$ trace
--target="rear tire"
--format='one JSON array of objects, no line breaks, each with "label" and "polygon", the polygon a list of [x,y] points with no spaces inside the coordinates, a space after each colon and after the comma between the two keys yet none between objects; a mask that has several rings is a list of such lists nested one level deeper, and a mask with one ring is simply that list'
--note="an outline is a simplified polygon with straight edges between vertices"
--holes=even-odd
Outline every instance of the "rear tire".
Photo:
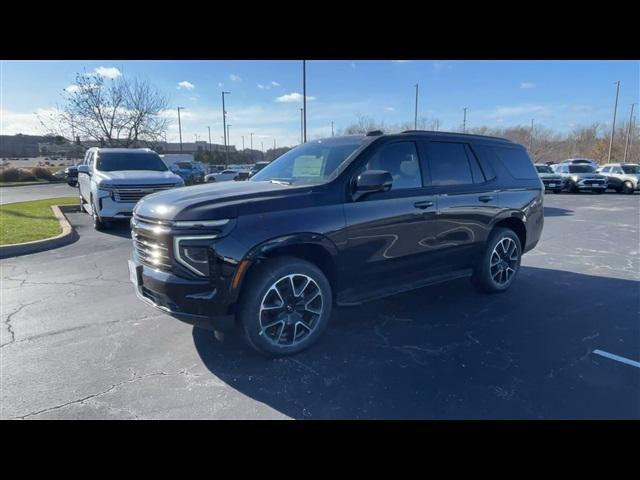
[{"label": "rear tire", "polygon": [[496,293],[506,291],[512,284],[518,272],[520,265],[522,248],[518,237],[512,229],[497,227],[491,233],[484,253],[472,276],[472,282],[479,291],[486,293]]},{"label": "rear tire", "polygon": [[332,307],[332,293],[330,285],[326,277],[318,267],[302,259],[284,256],[270,259],[254,268],[243,291],[238,314],[238,319],[248,344],[264,355],[274,357],[295,354],[307,348],[316,342],[328,324]]},{"label": "rear tire", "polygon": [[576,184],[573,181],[569,183],[568,190],[571,193],[575,194],[579,193],[579,190]]},{"label": "rear tire", "polygon": [[621,188],[621,192],[625,194],[633,194],[634,190],[632,182],[628,181],[625,181],[622,186]]}]

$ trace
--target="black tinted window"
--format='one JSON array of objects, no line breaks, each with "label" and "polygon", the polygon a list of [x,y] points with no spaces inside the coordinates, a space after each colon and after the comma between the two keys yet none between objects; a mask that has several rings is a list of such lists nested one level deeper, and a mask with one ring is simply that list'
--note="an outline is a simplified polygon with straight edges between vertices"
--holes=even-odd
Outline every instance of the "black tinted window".
[{"label": "black tinted window", "polygon": [[124,171],[139,170],[162,171],[166,171],[167,167],[158,154],[152,153],[111,153],[107,152],[98,154],[96,169],[102,171]]},{"label": "black tinted window", "polygon": [[537,179],[538,177],[532,162],[524,149],[518,148],[492,147],[493,149],[504,166],[513,177],[519,179]]},{"label": "black tinted window", "polygon": [[377,150],[365,166],[365,170],[383,170],[389,172],[393,178],[392,190],[422,187],[422,180],[416,148],[414,142],[399,142],[384,145]]},{"label": "black tinted window", "polygon": [[439,142],[430,142],[428,147],[429,157],[429,165],[432,183],[434,185],[465,185],[473,183],[472,173],[464,144],[459,143]]}]

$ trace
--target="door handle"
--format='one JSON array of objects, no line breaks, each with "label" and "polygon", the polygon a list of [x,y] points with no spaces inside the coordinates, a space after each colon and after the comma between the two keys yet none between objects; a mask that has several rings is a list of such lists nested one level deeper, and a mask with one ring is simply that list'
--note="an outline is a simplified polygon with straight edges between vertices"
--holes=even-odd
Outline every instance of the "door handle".
[{"label": "door handle", "polygon": [[432,201],[422,201],[414,203],[414,206],[419,209],[425,209],[433,206],[434,205]]},{"label": "door handle", "polygon": [[478,197],[479,200],[486,203],[495,199],[495,197],[491,195],[483,195]]}]

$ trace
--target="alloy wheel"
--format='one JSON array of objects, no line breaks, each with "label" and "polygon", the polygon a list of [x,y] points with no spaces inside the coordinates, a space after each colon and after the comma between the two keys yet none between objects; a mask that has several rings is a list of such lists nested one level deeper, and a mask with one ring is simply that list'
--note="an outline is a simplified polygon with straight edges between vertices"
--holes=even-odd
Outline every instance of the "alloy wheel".
[{"label": "alloy wheel", "polygon": [[492,252],[490,260],[490,273],[491,277],[496,284],[502,286],[506,285],[513,277],[518,269],[519,259],[518,251],[516,243],[512,238],[504,237],[496,244]]},{"label": "alloy wheel", "polygon": [[270,343],[278,347],[295,345],[301,342],[311,334],[315,329],[323,312],[324,300],[321,290],[315,280],[305,274],[289,274],[277,280],[269,287],[262,300],[259,312],[259,335],[263,335]]}]

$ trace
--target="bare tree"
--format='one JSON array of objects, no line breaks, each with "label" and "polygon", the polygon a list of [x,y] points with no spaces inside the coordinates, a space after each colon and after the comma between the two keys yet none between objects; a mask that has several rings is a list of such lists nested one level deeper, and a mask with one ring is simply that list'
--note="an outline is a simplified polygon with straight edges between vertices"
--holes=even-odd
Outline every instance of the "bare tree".
[{"label": "bare tree", "polygon": [[168,120],[160,115],[169,106],[167,97],[145,80],[136,79],[130,80],[124,77],[108,80],[98,74],[77,74],[75,84],[63,93],[64,106],[48,118],[40,118],[40,122],[50,131],[67,136],[78,136],[84,139],[103,141],[106,146],[119,146],[128,147],[161,139],[168,126]]}]

